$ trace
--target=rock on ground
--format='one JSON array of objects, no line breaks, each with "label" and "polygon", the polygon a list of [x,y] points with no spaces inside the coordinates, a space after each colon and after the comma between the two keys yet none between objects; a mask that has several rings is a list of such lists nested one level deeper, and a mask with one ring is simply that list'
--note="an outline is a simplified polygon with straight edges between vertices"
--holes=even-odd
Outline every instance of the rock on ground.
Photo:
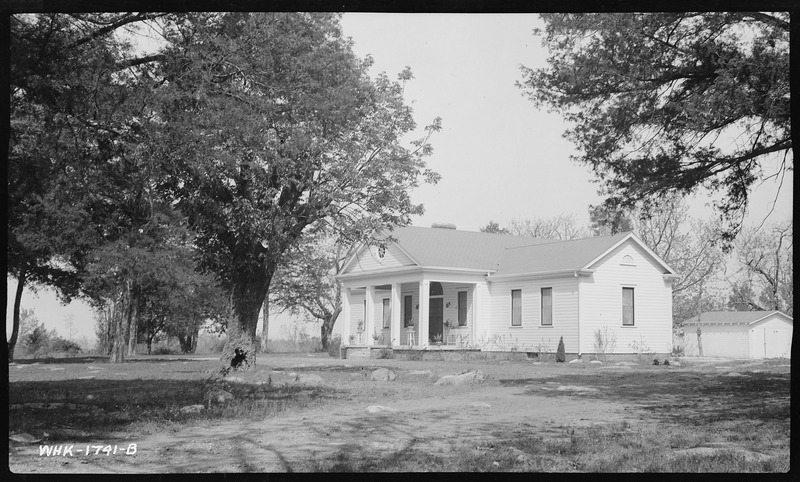
[{"label": "rock on ground", "polygon": [[378,405],[371,405],[366,408],[367,413],[372,413],[393,412],[397,412],[397,409],[391,407]]},{"label": "rock on ground", "polygon": [[477,370],[458,375],[449,375],[439,378],[434,384],[438,386],[448,385],[457,386],[469,383],[474,383],[484,381],[485,376],[481,370]]},{"label": "rock on ground", "polygon": [[574,359],[568,362],[568,363],[572,364],[583,363],[585,362],[581,359]]},{"label": "rock on ground", "polygon": [[188,414],[198,413],[202,412],[205,407],[202,405],[197,404],[199,405],[190,405],[182,407],[180,410],[181,413]]},{"label": "rock on ground", "polygon": [[372,372],[370,378],[376,381],[391,381],[395,380],[397,376],[395,372],[386,368],[378,368]]},{"label": "rock on ground", "polygon": [[298,374],[295,379],[296,383],[300,385],[315,386],[322,384],[323,380],[319,375],[313,374]]}]

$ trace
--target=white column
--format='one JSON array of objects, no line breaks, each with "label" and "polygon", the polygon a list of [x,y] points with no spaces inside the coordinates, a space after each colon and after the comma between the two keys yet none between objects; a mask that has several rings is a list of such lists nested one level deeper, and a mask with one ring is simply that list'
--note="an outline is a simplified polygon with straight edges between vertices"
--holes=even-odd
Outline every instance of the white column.
[{"label": "white column", "polygon": [[401,313],[401,286],[398,282],[391,285],[391,295],[390,304],[391,308],[390,337],[392,341],[392,345],[401,345],[401,328],[402,324]]},{"label": "white column", "polygon": [[479,297],[478,283],[473,285],[472,296],[472,322],[470,339],[470,343],[475,343],[478,331],[477,332],[477,327],[479,316],[479,312],[478,295]]},{"label": "white column", "polygon": [[419,330],[417,342],[419,346],[429,346],[429,299],[430,281],[424,280],[419,283]]},{"label": "white column", "polygon": [[352,333],[351,318],[351,288],[343,288],[341,293],[342,299],[342,325],[343,331],[342,340],[342,344],[346,345],[350,344],[349,338]]},{"label": "white column", "polygon": [[367,345],[373,345],[374,343],[372,336],[375,330],[374,319],[374,314],[375,308],[374,304],[375,286],[366,286],[365,299],[366,299],[365,314],[365,340]]}]

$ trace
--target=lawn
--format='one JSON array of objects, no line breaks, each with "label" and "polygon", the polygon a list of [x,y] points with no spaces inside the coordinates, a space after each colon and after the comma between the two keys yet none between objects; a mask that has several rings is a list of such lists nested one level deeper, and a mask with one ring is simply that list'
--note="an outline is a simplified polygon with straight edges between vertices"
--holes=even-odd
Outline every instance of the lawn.
[{"label": "lawn", "polygon": [[[98,358],[23,360],[9,366],[9,466],[14,473],[147,472],[412,472],[425,471],[650,472],[785,472],[789,470],[790,420],[790,369],[788,360],[746,361],[683,361],[682,366],[566,364],[526,361],[448,361],[341,360],[322,355],[260,355],[256,371],[215,379],[216,359],[199,357],[141,357],[117,366]],[[136,446],[135,454],[99,454],[40,455],[41,447],[126,447]],[[459,387],[435,384],[439,377],[479,370],[485,377]],[[392,381],[372,380],[373,370],[389,367],[398,377]]]}]

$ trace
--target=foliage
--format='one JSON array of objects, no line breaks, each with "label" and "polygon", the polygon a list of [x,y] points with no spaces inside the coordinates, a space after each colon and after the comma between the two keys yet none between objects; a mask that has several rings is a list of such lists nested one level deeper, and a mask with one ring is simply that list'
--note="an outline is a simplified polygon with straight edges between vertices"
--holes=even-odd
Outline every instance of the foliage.
[{"label": "foliage", "polygon": [[326,223],[321,223],[305,233],[296,245],[287,250],[270,285],[270,305],[296,316],[307,316],[320,324],[320,334],[323,350],[327,350],[335,323],[342,311],[341,285],[334,277],[340,273],[348,259],[371,233],[364,233],[352,230],[354,226],[346,227],[333,226]]},{"label": "foliage", "polygon": [[176,192],[194,230],[203,268],[217,276],[225,288],[230,290],[241,329],[254,338],[259,311],[285,252],[296,243],[306,228],[319,221],[343,218],[368,226],[408,224],[411,215],[420,213],[422,208],[411,203],[408,192],[423,178],[434,182],[438,176],[426,169],[423,157],[431,153],[426,137],[440,127],[437,120],[410,149],[401,145],[402,138],[416,127],[409,108],[402,102],[403,83],[412,77],[406,69],[394,83],[383,73],[373,80],[366,75],[372,59],[360,60],[352,53],[352,41],[341,36],[338,14],[276,13],[210,13],[187,15],[171,35],[158,76],[163,82],[159,115],[165,122],[165,140],[180,139],[166,155],[177,172]]},{"label": "foliage", "polygon": [[340,350],[342,338],[339,335],[332,337],[328,345],[327,350],[328,354],[332,357],[336,358],[340,358],[341,354],[340,355]]},{"label": "foliage", "polygon": [[559,338],[559,343],[557,348],[556,357],[556,361],[559,362],[565,362],[566,360],[565,348],[563,340],[563,336]]},{"label": "foliage", "polygon": [[750,190],[756,181],[774,176],[783,177],[793,166],[790,119],[789,54],[789,13],[706,12],[702,13],[647,13],[542,14],[547,26],[543,43],[550,49],[547,68],[537,69],[522,67],[524,81],[517,83],[538,106],[547,106],[560,113],[572,124],[565,134],[581,150],[577,160],[591,166],[602,185],[601,193],[607,196],[603,206],[613,211],[639,204],[656,204],[668,193],[688,194],[703,187],[721,196],[714,204],[725,223],[721,232],[724,242],[730,243],[738,232]]},{"label": "foliage", "polygon": [[491,220],[488,224],[480,228],[481,233],[482,232],[500,234],[510,234],[509,230],[505,228],[501,228],[498,222]]}]

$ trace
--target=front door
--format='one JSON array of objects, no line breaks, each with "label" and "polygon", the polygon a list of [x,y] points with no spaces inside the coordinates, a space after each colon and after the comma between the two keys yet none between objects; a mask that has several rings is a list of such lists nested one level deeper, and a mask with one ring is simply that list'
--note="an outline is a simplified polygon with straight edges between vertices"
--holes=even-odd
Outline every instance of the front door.
[{"label": "front door", "polygon": [[442,342],[443,330],[443,298],[430,298],[429,307],[429,340],[434,341],[438,335],[439,338]]}]

